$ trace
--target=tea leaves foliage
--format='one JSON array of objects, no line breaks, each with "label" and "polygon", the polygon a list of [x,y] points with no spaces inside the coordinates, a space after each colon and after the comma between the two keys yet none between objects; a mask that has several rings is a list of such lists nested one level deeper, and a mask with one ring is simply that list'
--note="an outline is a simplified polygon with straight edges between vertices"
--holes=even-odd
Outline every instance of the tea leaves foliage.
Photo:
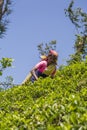
[{"label": "tea leaves foliage", "polygon": [[84,62],[73,64],[69,66],[64,66],[62,69],[58,70],[56,75],[54,79],[52,79],[49,77],[44,79],[40,79],[33,84],[29,82],[29,85],[21,86],[16,86],[5,91],[1,91],[0,94],[0,130],[87,130],[87,61],[84,61]]}]

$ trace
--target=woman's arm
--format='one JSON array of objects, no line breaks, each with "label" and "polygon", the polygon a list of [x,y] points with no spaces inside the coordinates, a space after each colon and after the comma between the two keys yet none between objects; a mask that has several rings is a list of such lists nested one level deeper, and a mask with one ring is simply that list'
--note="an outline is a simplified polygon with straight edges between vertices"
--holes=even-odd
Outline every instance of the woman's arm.
[{"label": "woman's arm", "polygon": [[47,61],[42,61],[38,63],[37,63],[33,69],[31,71],[32,75],[34,76],[37,81],[38,79],[38,77],[35,72],[37,70],[41,72],[42,74],[44,70],[47,66]]},{"label": "woman's arm", "polygon": [[34,68],[31,70],[31,74],[36,78],[34,79],[38,80],[38,78],[36,74],[35,75],[36,68]]}]

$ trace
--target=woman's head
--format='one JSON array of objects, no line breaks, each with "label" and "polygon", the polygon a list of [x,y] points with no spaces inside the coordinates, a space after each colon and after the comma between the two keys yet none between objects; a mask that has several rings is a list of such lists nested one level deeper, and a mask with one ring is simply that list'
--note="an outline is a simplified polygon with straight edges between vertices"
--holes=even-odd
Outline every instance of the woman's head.
[{"label": "woman's head", "polygon": [[47,55],[48,62],[53,63],[55,63],[56,65],[58,57],[58,53],[54,50],[50,50],[48,56]]},{"label": "woman's head", "polygon": [[54,50],[50,50],[48,55],[51,54],[55,56],[56,57],[58,57],[58,53]]}]

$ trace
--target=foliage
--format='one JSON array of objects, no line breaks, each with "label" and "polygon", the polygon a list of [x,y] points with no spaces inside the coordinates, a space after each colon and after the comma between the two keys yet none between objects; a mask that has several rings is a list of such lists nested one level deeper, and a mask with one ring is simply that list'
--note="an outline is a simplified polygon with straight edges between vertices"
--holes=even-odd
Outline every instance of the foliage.
[{"label": "foliage", "polygon": [[80,62],[86,58],[87,54],[87,37],[85,36],[83,37],[79,35],[76,35],[76,39],[74,47],[75,51],[75,53],[71,55],[70,56],[71,59],[68,61],[66,62],[69,64],[73,63]]},{"label": "foliage", "polygon": [[0,87],[0,92],[3,91],[3,88]]},{"label": "foliage", "polygon": [[[12,58],[8,58],[4,57],[6,58],[3,57],[0,61],[0,76],[2,76],[5,69],[12,66],[13,59]],[[6,79],[6,81],[2,82],[0,80],[0,88],[8,89],[6,88],[11,87],[12,87],[13,78],[11,76],[7,76]]]},{"label": "foliage", "polygon": [[50,49],[56,50],[56,43],[57,45],[56,40],[54,40],[48,43],[42,44],[44,43],[39,44],[37,47],[40,55],[47,55]]},{"label": "foliage", "polygon": [[60,70],[58,70],[54,79],[51,79],[50,77],[43,79],[42,78],[35,82],[34,83],[34,84],[30,83],[26,86],[16,86],[5,91],[0,92],[0,130],[87,130],[87,60],[84,60],[86,61],[67,66],[63,66]]},{"label": "foliage", "polygon": [[11,58],[5,58],[7,57],[3,58],[0,60],[0,77],[2,75],[4,70],[8,67],[11,67],[12,65],[12,63],[13,59]]},{"label": "foliage", "polygon": [[[4,38],[3,37],[7,29],[8,23],[9,23],[8,16],[12,11],[11,9],[12,1],[13,0],[0,0],[0,38]],[[7,67],[11,67],[12,65],[12,58],[3,58],[1,59],[0,60],[0,76],[2,76],[3,72]],[[8,87],[6,86],[8,86],[6,82],[8,81],[1,83],[0,81],[0,87],[4,87],[4,89]],[[3,89],[1,88],[0,88],[1,90]],[[11,80],[11,77],[10,78]]]},{"label": "foliage", "polygon": [[84,59],[85,59],[85,57],[87,54],[87,13],[83,12],[84,11],[80,8],[73,9],[74,4],[74,0],[72,0],[69,5],[67,9],[65,9],[65,13],[67,17],[68,16],[71,21],[75,26],[77,31],[75,44],[74,46],[75,52],[76,53],[70,56],[71,58],[68,62],[69,64],[75,62],[80,61]]},{"label": "foliage", "polygon": [[83,12],[83,11],[80,7],[73,9],[74,4],[74,0],[72,0],[69,5],[67,10],[66,8],[65,11],[66,16],[68,16],[71,21],[75,26],[79,34],[87,35],[87,13]]},{"label": "foliage", "polygon": [[2,38],[5,33],[7,29],[7,24],[8,26],[9,20],[7,19],[8,15],[12,12],[11,11],[12,0],[0,0],[0,38]]},{"label": "foliage", "polygon": [[12,76],[8,76],[4,79],[6,80],[2,82],[0,82],[0,86],[1,90],[5,90],[14,86],[13,84],[13,80]]}]

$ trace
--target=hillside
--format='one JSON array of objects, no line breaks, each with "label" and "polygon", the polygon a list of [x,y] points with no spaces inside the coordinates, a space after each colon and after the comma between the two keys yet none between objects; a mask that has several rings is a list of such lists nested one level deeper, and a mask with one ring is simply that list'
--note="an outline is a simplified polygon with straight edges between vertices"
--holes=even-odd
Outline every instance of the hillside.
[{"label": "hillside", "polygon": [[40,79],[36,82],[33,84],[29,83],[29,85],[25,86],[16,86],[5,91],[0,92],[0,130],[87,130],[87,60],[83,62],[64,67],[57,71],[56,77],[53,80],[49,77],[45,79]]}]

